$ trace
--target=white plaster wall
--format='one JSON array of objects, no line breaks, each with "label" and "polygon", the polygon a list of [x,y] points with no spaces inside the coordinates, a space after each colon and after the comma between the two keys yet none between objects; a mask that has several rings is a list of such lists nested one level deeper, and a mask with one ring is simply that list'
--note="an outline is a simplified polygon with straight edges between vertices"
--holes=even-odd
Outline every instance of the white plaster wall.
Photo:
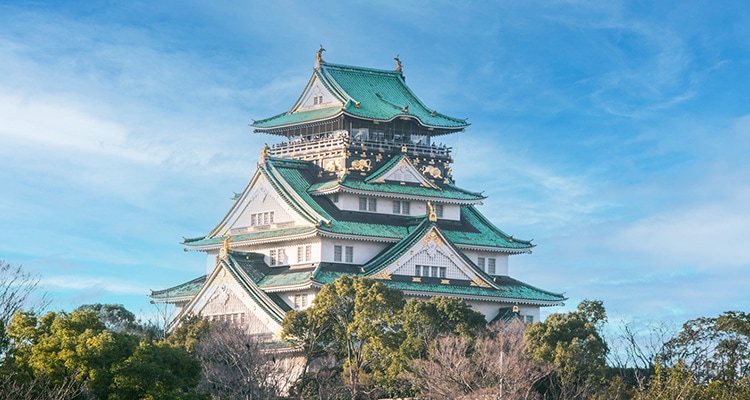
[{"label": "white plaster wall", "polygon": [[[505,307],[513,307],[516,303],[508,303],[486,302],[477,301],[471,300],[473,301],[466,301],[472,308],[473,310],[478,311],[485,315],[485,319],[489,321],[496,317],[500,308]],[[538,322],[540,317],[540,306],[518,305],[519,309],[519,315],[524,316],[529,315],[533,316],[534,320],[533,322]]]},{"label": "white plaster wall", "polygon": [[[334,245],[342,245],[342,252],[345,246],[354,246],[354,264],[363,264],[367,262],[384,249],[388,245],[380,243],[367,242],[350,240],[343,240],[324,238],[321,243],[321,260],[325,262],[334,262]],[[342,258],[345,260],[345,253],[342,253]]]},{"label": "white plaster wall", "polygon": [[310,307],[318,292],[317,290],[313,289],[307,289],[309,290],[295,291],[297,292],[279,293],[280,297],[293,309],[296,309],[294,305],[294,296],[299,295],[307,294],[307,306],[303,308],[297,309],[298,310],[306,309]]},{"label": "white plaster wall", "polygon": [[[478,261],[478,257],[492,258],[496,258],[496,271],[495,275],[502,275],[506,276],[509,275],[509,269],[508,264],[509,256],[506,254],[501,254],[493,252],[482,252],[470,250],[464,250],[464,252],[476,265]],[[485,271],[486,273],[487,263],[485,260]]]},{"label": "white plaster wall", "polygon": [[268,183],[265,179],[260,177],[245,199],[241,199],[242,203],[236,214],[229,223],[231,229],[235,229],[251,227],[251,214],[274,211],[274,224],[271,225],[272,228],[280,224],[290,223],[294,223],[296,214],[290,210],[287,204],[277,199],[275,191]]},{"label": "white plaster wall", "polygon": [[[359,207],[359,197],[369,197],[344,193],[340,193],[338,203],[334,203],[339,209],[343,210],[360,212]],[[393,215],[393,206],[392,202],[397,199],[391,198],[377,197],[377,214],[388,214]],[[427,215],[427,201],[409,200],[410,202],[410,211],[409,215],[414,216],[423,216]],[[445,204],[443,207],[443,216],[441,219],[451,220],[460,221],[460,206]]]}]

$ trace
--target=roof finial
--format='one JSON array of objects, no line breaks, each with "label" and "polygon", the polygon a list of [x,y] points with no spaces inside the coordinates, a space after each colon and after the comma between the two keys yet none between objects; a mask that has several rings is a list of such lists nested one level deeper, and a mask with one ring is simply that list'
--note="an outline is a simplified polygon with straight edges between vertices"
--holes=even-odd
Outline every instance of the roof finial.
[{"label": "roof finial", "polygon": [[220,258],[225,258],[228,254],[229,249],[230,251],[230,247],[229,243],[234,239],[232,239],[230,234],[227,234],[227,238],[222,241],[222,247],[220,250]]},{"label": "roof finial", "polygon": [[319,49],[317,53],[316,60],[316,67],[319,67],[321,63],[323,63],[325,62],[322,57],[322,53],[325,51],[326,51],[321,44]]},{"label": "roof finial", "polygon": [[428,200],[427,204],[428,212],[428,220],[431,222],[437,222],[437,218],[434,206]]},{"label": "roof finial", "polygon": [[397,66],[395,70],[397,72],[402,72],[402,65],[401,61],[399,57],[399,55],[398,55],[393,59],[397,62]]},{"label": "roof finial", "polygon": [[264,163],[268,155],[270,148],[268,144],[266,142],[262,150],[260,163]]}]

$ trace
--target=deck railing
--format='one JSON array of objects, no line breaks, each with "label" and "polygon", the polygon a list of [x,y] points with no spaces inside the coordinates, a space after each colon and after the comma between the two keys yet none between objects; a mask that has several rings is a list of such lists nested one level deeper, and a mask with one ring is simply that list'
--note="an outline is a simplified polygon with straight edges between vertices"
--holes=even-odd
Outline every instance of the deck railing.
[{"label": "deck railing", "polygon": [[380,140],[351,138],[346,131],[337,131],[330,135],[314,135],[308,138],[298,138],[290,141],[278,143],[272,146],[269,151],[269,155],[276,157],[288,157],[296,155],[316,153],[324,151],[335,150],[344,146],[363,148],[374,151],[382,151],[391,153],[400,152],[405,144],[408,153],[416,153],[421,156],[428,157],[442,157],[449,158],[452,149],[442,144],[436,145],[415,144],[410,142],[402,143],[391,140]]}]

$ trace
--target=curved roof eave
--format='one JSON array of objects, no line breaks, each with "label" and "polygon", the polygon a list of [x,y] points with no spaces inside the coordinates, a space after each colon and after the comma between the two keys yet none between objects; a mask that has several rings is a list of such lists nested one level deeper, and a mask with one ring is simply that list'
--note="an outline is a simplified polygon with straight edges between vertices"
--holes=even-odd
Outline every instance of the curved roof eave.
[{"label": "curved roof eave", "polygon": [[378,119],[355,114],[348,111],[347,109],[342,110],[345,115],[355,118],[374,121],[386,123],[391,122],[397,119],[402,118],[408,118],[416,121],[422,126],[426,128],[442,129],[456,131],[462,131],[471,124],[465,121],[463,125],[452,126],[430,125],[425,123],[422,119],[415,115],[401,113],[395,115],[388,119]]}]

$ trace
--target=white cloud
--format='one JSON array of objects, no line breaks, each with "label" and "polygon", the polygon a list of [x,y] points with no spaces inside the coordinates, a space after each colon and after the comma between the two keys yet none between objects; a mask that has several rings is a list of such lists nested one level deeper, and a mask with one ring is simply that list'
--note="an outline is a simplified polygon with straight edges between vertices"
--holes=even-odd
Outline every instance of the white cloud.
[{"label": "white cloud", "polygon": [[137,284],[114,278],[90,277],[84,276],[67,275],[63,276],[57,276],[43,277],[40,283],[41,287],[51,291],[66,290],[72,290],[83,291],[92,290],[127,295],[139,295],[144,296],[149,293],[148,288],[141,284]]}]

